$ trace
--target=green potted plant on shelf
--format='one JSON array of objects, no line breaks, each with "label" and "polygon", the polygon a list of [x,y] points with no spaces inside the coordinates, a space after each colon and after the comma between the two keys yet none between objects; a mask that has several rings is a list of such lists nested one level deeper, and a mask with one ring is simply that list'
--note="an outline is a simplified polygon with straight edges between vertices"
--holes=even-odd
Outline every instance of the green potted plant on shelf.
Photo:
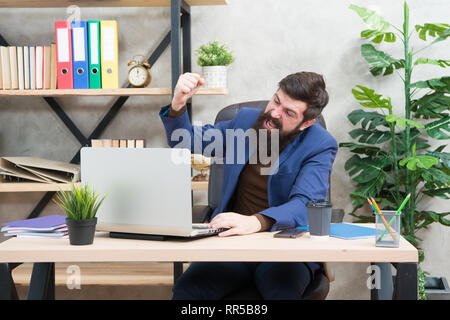
[{"label": "green potted plant on shelf", "polygon": [[[418,65],[430,65],[434,68],[445,68],[450,66],[450,60],[430,58],[423,55],[423,50],[450,38],[450,25],[445,23],[427,23],[423,25],[417,25],[411,31],[409,19],[409,9],[405,1],[404,6],[404,21],[402,27],[394,26],[374,11],[353,5],[350,6],[370,28],[361,32],[361,37],[371,42],[362,44],[361,53],[369,66],[369,70],[373,76],[387,76],[396,73],[402,81],[402,93],[404,100],[402,114],[397,114],[390,97],[386,97],[365,86],[357,85],[352,91],[355,98],[364,109],[354,110],[347,116],[351,123],[360,126],[348,133],[356,142],[340,142],[340,147],[348,148],[353,155],[346,161],[345,168],[357,186],[350,196],[354,208],[350,214],[358,219],[358,222],[372,222],[374,217],[355,214],[366,202],[366,198],[372,197],[387,210],[395,210],[399,207],[406,195],[411,194],[410,199],[404,208],[401,218],[402,235],[419,250],[419,262],[423,262],[424,254],[420,246],[422,239],[417,236],[417,232],[433,223],[439,223],[445,226],[450,226],[450,221],[446,216],[450,214],[447,207],[443,212],[434,212],[421,205],[421,201],[429,196],[448,200],[450,191],[450,154],[445,151],[450,129],[450,76],[445,76],[413,82],[413,72]],[[396,42],[397,38],[401,38],[403,56],[398,58],[376,48],[376,45],[384,41],[391,44]],[[417,39],[426,43],[422,48],[411,47],[411,41]],[[423,289],[424,281],[419,281],[419,290]],[[423,276],[421,268],[418,275]]]},{"label": "green potted plant on shelf", "polygon": [[196,53],[198,56],[197,64],[202,67],[202,75],[205,80],[203,87],[208,88],[227,88],[227,66],[231,64],[235,60],[231,51],[228,50],[225,45],[221,45],[218,41],[214,41],[200,46]]},{"label": "green potted plant on shelf", "polygon": [[93,189],[90,185],[86,184],[77,186],[72,182],[72,190],[69,192],[61,191],[57,193],[57,199],[55,202],[58,206],[64,210],[66,214],[66,222],[68,229],[70,244],[73,245],[88,245],[93,243],[97,221],[96,214],[100,206],[104,200],[105,196],[100,199],[98,194]]}]

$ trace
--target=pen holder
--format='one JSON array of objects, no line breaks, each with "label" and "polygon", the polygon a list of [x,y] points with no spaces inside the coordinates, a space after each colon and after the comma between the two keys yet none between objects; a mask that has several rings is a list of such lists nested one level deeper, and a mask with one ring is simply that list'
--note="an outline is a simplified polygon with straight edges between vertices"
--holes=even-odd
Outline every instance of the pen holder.
[{"label": "pen holder", "polygon": [[401,220],[401,213],[395,215],[396,211],[392,211],[382,210],[380,215],[379,213],[375,213],[376,217],[375,221],[376,231],[375,245],[379,247],[399,247],[400,232]]}]

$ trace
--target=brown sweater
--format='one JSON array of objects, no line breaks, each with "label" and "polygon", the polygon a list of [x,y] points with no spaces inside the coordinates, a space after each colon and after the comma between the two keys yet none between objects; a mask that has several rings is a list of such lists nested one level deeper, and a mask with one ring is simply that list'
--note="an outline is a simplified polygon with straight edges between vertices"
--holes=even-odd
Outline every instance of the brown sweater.
[{"label": "brown sweater", "polygon": [[[260,164],[253,164],[247,163],[240,175],[236,190],[235,189],[234,203],[231,204],[232,211],[240,214],[249,215],[255,215],[261,224],[261,231],[269,230],[276,221],[273,219],[258,213],[269,207],[267,190],[268,188],[268,175],[260,175],[260,169],[264,166]],[[186,107],[183,107],[180,111],[174,111],[171,107],[169,110],[169,117],[177,117],[184,113]]]},{"label": "brown sweater", "polygon": [[264,166],[260,164],[253,164],[247,163],[241,173],[237,185],[234,196],[234,202],[231,206],[232,211],[240,214],[249,215],[255,215],[261,223],[261,231],[269,230],[275,222],[275,220],[258,213],[270,207],[269,206],[268,199],[268,175],[260,175],[260,169]]}]

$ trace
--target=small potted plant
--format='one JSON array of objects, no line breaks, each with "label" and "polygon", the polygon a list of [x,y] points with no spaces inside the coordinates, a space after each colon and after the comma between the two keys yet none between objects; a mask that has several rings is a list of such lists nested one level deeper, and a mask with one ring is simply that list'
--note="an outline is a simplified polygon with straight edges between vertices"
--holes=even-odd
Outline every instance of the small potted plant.
[{"label": "small potted plant", "polygon": [[208,88],[227,88],[227,66],[231,64],[234,60],[232,52],[226,49],[225,45],[221,45],[218,41],[214,41],[207,44],[201,45],[199,49],[195,51],[198,57],[197,64],[202,67],[202,74],[205,81],[203,87]]},{"label": "small potted plant", "polygon": [[57,201],[54,202],[66,212],[66,223],[68,228],[69,240],[71,245],[88,245],[93,243],[97,221],[96,214],[105,197],[99,199],[99,195],[93,190],[91,186],[87,184],[78,186],[72,183],[72,192],[59,191],[57,195]]}]

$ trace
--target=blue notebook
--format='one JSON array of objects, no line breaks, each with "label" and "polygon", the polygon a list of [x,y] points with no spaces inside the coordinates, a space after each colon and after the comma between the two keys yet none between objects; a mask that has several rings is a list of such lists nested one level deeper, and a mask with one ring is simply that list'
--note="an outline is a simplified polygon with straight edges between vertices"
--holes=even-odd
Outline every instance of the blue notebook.
[{"label": "blue notebook", "polygon": [[[347,223],[335,223],[330,225],[330,236],[343,239],[349,240],[369,238],[375,237],[375,228],[371,227],[366,227],[358,225]],[[298,227],[300,229],[310,230],[308,226]]]},{"label": "blue notebook", "polygon": [[2,232],[14,229],[28,230],[33,231],[52,231],[62,227],[66,226],[65,218],[67,217],[59,215],[53,215],[17,221],[2,223],[0,224],[5,226],[0,231]]}]

